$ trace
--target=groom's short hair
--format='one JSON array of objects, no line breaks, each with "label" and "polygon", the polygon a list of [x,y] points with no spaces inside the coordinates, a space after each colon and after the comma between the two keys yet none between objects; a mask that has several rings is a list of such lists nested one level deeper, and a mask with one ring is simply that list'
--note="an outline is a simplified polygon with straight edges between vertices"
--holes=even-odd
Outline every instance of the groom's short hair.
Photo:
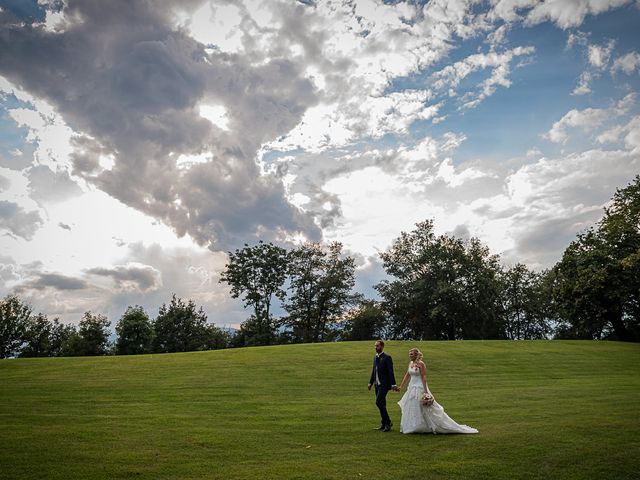
[{"label": "groom's short hair", "polygon": [[384,347],[385,342],[383,341],[385,340],[379,339],[375,342],[378,343],[378,342]]}]

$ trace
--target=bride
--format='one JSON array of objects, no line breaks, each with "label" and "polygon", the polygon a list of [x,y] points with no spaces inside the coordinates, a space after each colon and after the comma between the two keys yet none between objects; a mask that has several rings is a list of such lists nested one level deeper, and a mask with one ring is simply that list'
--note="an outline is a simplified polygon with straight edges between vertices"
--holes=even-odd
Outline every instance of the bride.
[{"label": "bride", "polygon": [[464,425],[459,425],[446,414],[442,406],[436,402],[428,388],[426,380],[426,366],[422,359],[422,353],[416,348],[412,348],[409,353],[410,362],[406,373],[397,391],[401,391],[409,380],[407,390],[399,402],[401,410],[401,419],[400,432],[405,434],[412,433],[478,433],[477,429]]}]

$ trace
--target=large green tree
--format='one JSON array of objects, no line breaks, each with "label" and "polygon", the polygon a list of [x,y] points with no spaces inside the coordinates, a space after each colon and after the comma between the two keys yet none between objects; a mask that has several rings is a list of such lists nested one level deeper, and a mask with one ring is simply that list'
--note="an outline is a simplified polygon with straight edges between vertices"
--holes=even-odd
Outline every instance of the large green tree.
[{"label": "large green tree", "polygon": [[391,335],[398,338],[433,339],[459,339],[504,338],[504,329],[500,306],[500,296],[501,286],[499,276],[501,269],[497,256],[491,254],[476,238],[466,242],[448,235],[435,235],[432,220],[417,223],[414,231],[402,233],[381,256],[385,270],[393,279],[383,281],[375,286],[383,299],[382,304],[389,317]]},{"label": "large green tree", "polygon": [[252,246],[246,245],[241,249],[237,249],[233,252],[229,252],[229,260],[221,276],[220,281],[229,284],[233,298],[241,297],[245,307],[251,307],[253,312],[246,329],[248,344],[266,345],[272,343],[275,335],[275,326],[271,310],[274,297],[282,300],[286,293],[283,287],[286,277],[288,265],[288,255],[286,250],[273,244],[260,241],[257,245]]},{"label": "large green tree", "polygon": [[53,333],[54,324],[50,321],[46,315],[41,314],[29,317],[23,337],[24,341],[24,345],[20,353],[20,357],[41,357],[52,356],[51,342]]},{"label": "large green tree", "polygon": [[106,355],[109,351],[109,339],[110,333],[109,329],[110,323],[105,315],[99,314],[94,314],[89,311],[84,313],[82,320],[79,323],[78,333],[79,339],[79,351],[75,351],[77,355],[90,356]]},{"label": "large green tree", "polygon": [[154,333],[152,322],[147,314],[141,306],[129,306],[118,322],[115,328],[118,337],[116,343],[116,353],[120,355],[140,354],[150,352]]},{"label": "large green tree", "polygon": [[293,250],[289,256],[289,288],[290,292],[283,306],[287,313],[282,323],[290,330],[294,342],[318,342],[328,340],[336,323],[341,319],[347,309],[358,297],[352,293],[355,282],[355,263],[353,258],[342,254],[342,243],[334,242],[326,246],[316,243],[306,243]]},{"label": "large green tree", "polygon": [[31,307],[23,302],[17,295],[8,295],[0,301],[0,358],[6,358],[18,353],[24,342],[23,338],[30,318],[32,313]]},{"label": "large green tree", "polygon": [[51,332],[49,339],[50,356],[63,356],[68,355],[71,350],[71,343],[74,342],[77,337],[77,329],[74,325],[61,323],[58,319],[54,319],[52,323]]},{"label": "large green tree", "polygon": [[201,306],[199,310],[193,300],[185,302],[174,294],[168,306],[164,304],[160,307],[158,316],[154,322],[154,337],[152,343],[154,352],[159,353],[197,351],[206,349],[207,335],[207,318]]},{"label": "large green tree", "polygon": [[548,338],[552,330],[550,322],[549,303],[549,293],[546,287],[546,272],[534,272],[523,264],[519,263],[505,270],[502,276],[503,283],[502,296],[502,302],[505,330],[507,338],[514,340],[542,339]]},{"label": "large green tree", "polygon": [[367,299],[363,299],[352,309],[347,312],[340,324],[341,330],[341,340],[349,341],[364,340],[371,340],[386,337],[386,315],[379,302]]},{"label": "large green tree", "polygon": [[565,251],[561,260],[553,269],[553,300],[558,315],[563,322],[560,330],[561,336],[577,338],[596,338],[611,337],[626,341],[640,340],[640,174],[629,185],[616,191],[610,203],[605,209],[603,218],[593,227],[578,235]]}]

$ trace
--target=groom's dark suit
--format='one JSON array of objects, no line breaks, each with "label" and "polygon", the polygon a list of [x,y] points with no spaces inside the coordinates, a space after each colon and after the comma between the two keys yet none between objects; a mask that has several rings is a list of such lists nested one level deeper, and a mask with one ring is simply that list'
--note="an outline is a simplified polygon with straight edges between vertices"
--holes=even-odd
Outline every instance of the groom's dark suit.
[{"label": "groom's dark suit", "polygon": [[396,384],[393,367],[392,357],[382,352],[374,357],[372,373],[369,384],[375,384],[376,400],[376,404],[380,411],[382,427],[391,427],[391,421],[386,408],[386,395]]}]

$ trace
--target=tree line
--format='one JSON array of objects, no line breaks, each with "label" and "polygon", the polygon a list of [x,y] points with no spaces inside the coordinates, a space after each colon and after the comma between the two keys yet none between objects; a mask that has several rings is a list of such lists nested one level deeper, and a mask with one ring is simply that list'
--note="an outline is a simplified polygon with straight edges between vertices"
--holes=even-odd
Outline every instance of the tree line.
[{"label": "tree line", "polygon": [[180,352],[225,348],[229,346],[230,334],[210,323],[202,308],[198,308],[192,300],[185,301],[173,295],[169,304],[163,304],[156,318],[152,320],[141,306],[129,306],[115,326],[117,338],[114,344],[110,342],[110,323],[105,315],[85,312],[77,327],[71,324],[63,324],[57,319],[49,320],[45,313],[34,314],[30,306],[26,304],[16,295],[9,295],[0,301],[0,359],[12,356],[29,357],[116,355]]},{"label": "tree line", "polygon": [[169,304],[162,306],[153,321],[140,306],[129,307],[116,325],[117,342],[109,346],[109,321],[103,316],[86,312],[77,328],[32,312],[15,294],[0,301],[0,358],[17,354],[24,356],[92,355],[176,352],[257,345],[373,339],[377,338],[431,340],[487,339],[610,339],[626,341],[640,341],[640,174],[628,186],[617,190],[596,225],[578,234],[552,268],[537,272],[520,263],[506,268],[477,238],[465,240],[449,235],[435,235],[433,220],[421,221],[411,232],[402,232],[380,256],[389,278],[374,286],[380,300],[368,299],[355,291],[355,259],[343,253],[341,243],[307,243],[289,250],[271,243],[248,245],[229,253],[229,260],[220,278],[252,314],[233,335],[209,323],[201,307],[173,296]]},{"label": "tree line", "polygon": [[[449,235],[435,235],[433,220],[418,223],[412,232],[402,232],[380,256],[389,278],[374,286],[381,300],[368,299],[352,291],[355,275],[355,259],[342,255],[342,244],[306,244],[289,251],[271,244],[247,245],[229,254],[230,260],[220,281],[230,284],[232,296],[241,298],[254,313],[241,327],[237,344],[255,344],[313,342],[335,340],[360,340],[377,338],[433,340],[484,339],[610,339],[626,341],[640,341],[640,178],[639,174],[628,186],[616,190],[601,219],[592,227],[580,233],[564,252],[560,261],[550,269],[537,272],[520,263],[506,268],[477,238],[465,240]],[[271,306],[277,298],[287,314],[273,318]]]}]

